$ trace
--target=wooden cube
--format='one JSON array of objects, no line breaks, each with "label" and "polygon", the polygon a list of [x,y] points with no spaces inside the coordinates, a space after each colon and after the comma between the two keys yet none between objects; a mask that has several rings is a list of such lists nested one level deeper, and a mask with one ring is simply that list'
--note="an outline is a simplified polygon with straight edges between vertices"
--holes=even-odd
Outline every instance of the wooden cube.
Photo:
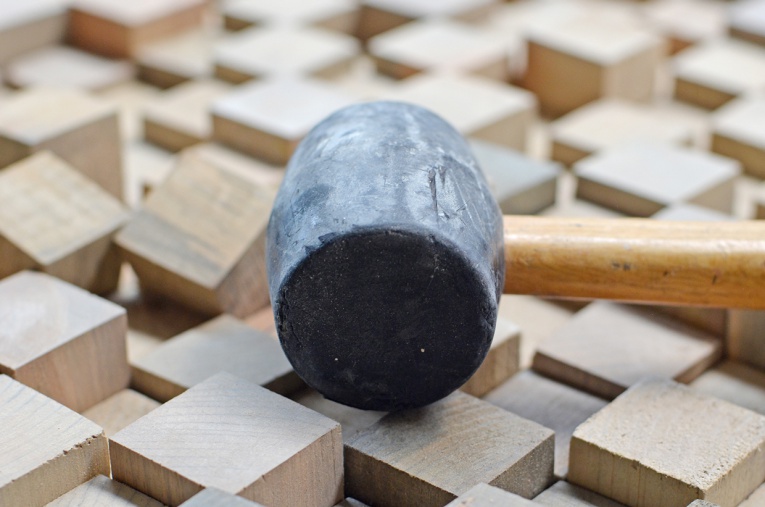
[{"label": "wooden cube", "polygon": [[274,507],[331,507],[343,498],[342,443],[339,424],[272,392],[226,373],[220,373],[165,404],[113,436],[110,442],[114,478],[131,486],[169,505],[177,506],[208,486]]},{"label": "wooden cube", "polygon": [[121,162],[119,128],[116,109],[107,102],[74,90],[46,88],[35,88],[15,94],[0,106],[0,169],[38,151],[50,150],[117,198],[122,199],[123,180]]},{"label": "wooden cube", "polygon": [[90,408],[81,414],[103,428],[106,436],[110,437],[158,407],[160,403],[137,392],[129,389],[124,389]]},{"label": "wooden cube", "polygon": [[541,376],[530,370],[524,370],[487,394],[484,400],[555,431],[555,465],[554,472],[556,477],[565,478],[568,472],[569,460],[569,442],[576,427],[607,404],[604,400]]},{"label": "wooden cube", "polygon": [[404,507],[409,506],[442,506],[470,490],[473,485],[484,482],[530,499],[543,490],[551,480],[554,448],[552,431],[466,394],[457,392],[424,408],[389,414],[374,425],[359,433],[345,445],[346,493],[371,505]]},{"label": "wooden cube", "polygon": [[535,507],[535,503],[522,497],[484,483],[480,483],[456,499],[449,503],[446,507],[494,507],[498,505],[506,507]]},{"label": "wooden cube", "polygon": [[765,3],[761,0],[741,0],[731,4],[728,10],[729,17],[728,21],[730,35],[736,38],[749,42],[761,45],[765,45]]},{"label": "wooden cube", "polygon": [[522,151],[526,148],[528,131],[536,115],[536,101],[532,94],[524,90],[481,77],[446,75],[430,75],[424,74],[404,80],[400,85],[384,98],[417,104],[431,110],[445,119],[463,135]]},{"label": "wooden cube", "polygon": [[667,380],[649,380],[639,383],[577,428],[572,439],[569,481],[631,506],[671,507],[687,505],[695,499],[704,499],[727,506],[735,506],[759,486],[765,478],[765,417]]},{"label": "wooden cube", "polygon": [[99,475],[79,486],[46,505],[46,507],[61,507],[84,506],[90,505],[102,507],[162,507],[161,503],[143,494],[128,486],[112,480],[103,475]]},{"label": "wooden cube", "polygon": [[473,375],[460,389],[464,392],[477,397],[481,397],[517,373],[520,368],[520,353],[521,331],[517,325],[510,321],[498,317],[494,336],[488,354],[479,368]]},{"label": "wooden cube", "polygon": [[397,79],[403,79],[422,72],[453,72],[474,74],[501,81],[507,80],[510,67],[509,55],[511,45],[503,38],[486,30],[449,20],[435,18],[409,23],[374,37],[368,41],[368,51],[374,60],[378,72]]},{"label": "wooden cube", "polygon": [[247,173],[261,185],[278,190],[284,175],[284,167],[270,164],[251,157],[241,152],[218,143],[211,142],[199,144],[185,150],[184,153],[190,153],[197,157],[208,162],[234,171]]},{"label": "wooden cube", "polygon": [[3,451],[0,455],[0,505],[42,506],[98,474],[110,475],[108,443],[102,429],[90,421],[38,392],[15,381],[5,375],[0,375],[0,447]]},{"label": "wooden cube", "polygon": [[730,402],[758,413],[765,415],[765,372],[738,362],[728,360],[718,366],[705,372],[688,385],[699,391]]},{"label": "wooden cube", "polygon": [[213,50],[216,38],[214,33],[207,29],[197,29],[148,44],[139,49],[136,56],[139,78],[155,86],[162,88],[169,88],[190,80],[202,80],[213,76]]},{"label": "wooden cube", "polygon": [[743,502],[738,507],[759,507],[765,503],[765,485],[761,485]]},{"label": "wooden cube", "polygon": [[746,173],[757,178],[765,178],[765,97],[753,96],[735,100],[718,110],[712,118],[712,127],[713,133],[711,151],[740,161]]},{"label": "wooden cube", "polygon": [[670,54],[675,54],[691,46],[724,36],[727,29],[728,15],[728,10],[724,4],[715,1],[703,0],[669,0],[671,1],[646,2],[643,11],[651,28],[656,30],[669,40]]},{"label": "wooden cube", "polygon": [[704,206],[723,213],[731,213],[733,204],[734,183],[742,171],[737,161],[698,150],[674,146],[666,143],[637,141],[608,148],[576,162],[573,167],[575,174],[578,178],[577,197],[633,216],[648,217],[670,205],[682,202]]},{"label": "wooden cube", "polygon": [[123,308],[46,274],[30,272],[22,272],[0,280],[0,336],[4,344],[0,351],[0,374],[6,374],[76,411],[83,411],[128,386],[129,374],[126,353],[126,316]]},{"label": "wooden cube", "polygon": [[529,33],[527,70],[524,80],[525,86],[537,95],[542,112],[551,116],[559,116],[600,98],[617,98],[629,100],[648,101],[654,96],[654,84],[658,67],[665,50],[662,39],[653,34],[625,23],[613,23],[612,20],[578,17],[571,21],[551,26],[545,25],[537,26]]},{"label": "wooden cube", "polygon": [[90,51],[112,57],[135,57],[141,47],[149,43],[200,26],[207,3],[203,0],[135,0],[127,2],[120,0],[74,0],[70,8],[68,37],[70,42],[74,45]]},{"label": "wooden cube", "polygon": [[243,317],[266,305],[269,299],[265,269],[265,231],[275,191],[258,183],[251,175],[208,162],[192,153],[182,157],[173,173],[149,195],[142,208],[117,236],[116,241],[140,279],[142,290],[173,300],[199,312],[212,315],[224,312]]},{"label": "wooden cube", "polygon": [[765,348],[762,343],[762,330],[765,325],[765,311],[756,310],[730,309],[728,316],[728,324],[726,340],[726,352],[730,358],[761,369],[765,369]]},{"label": "wooden cube", "polygon": [[240,497],[215,488],[206,488],[183,503],[180,507],[263,507],[262,504],[256,503]]},{"label": "wooden cube", "polygon": [[578,312],[570,323],[539,345],[533,364],[535,371],[606,399],[612,399],[645,377],[654,376],[673,379],[687,383],[694,379],[721,357],[721,342],[700,331],[633,307],[606,302],[595,302]]},{"label": "wooden cube", "polygon": [[765,49],[743,42],[727,39],[718,39],[689,49],[676,56],[673,62],[673,69],[675,80],[675,88],[674,95],[676,99],[713,110],[740,95],[765,88]]},{"label": "wooden cube", "polygon": [[324,78],[332,78],[347,72],[353,60],[359,53],[359,44],[352,36],[316,28],[287,26],[275,26],[249,29],[223,39],[216,44],[214,52],[215,73],[218,78],[237,84],[251,80],[283,75],[310,76]]},{"label": "wooden cube", "polygon": [[624,505],[616,502],[600,495],[592,491],[579,487],[564,481],[559,481],[543,492],[534,499],[534,504],[538,506],[549,507],[624,507]]},{"label": "wooden cube", "polygon": [[67,2],[60,0],[32,0],[21,2],[14,0],[1,0],[0,5],[0,10],[3,14],[0,20],[0,64],[4,64],[9,60],[30,51],[47,46],[58,44],[63,40],[66,30],[67,17],[66,12]]},{"label": "wooden cube", "polygon": [[231,0],[223,4],[222,11],[226,28],[230,30],[238,30],[254,26],[284,24],[290,24],[300,26],[313,26],[341,32],[351,34],[355,31],[358,20],[358,3],[354,0],[282,0],[278,4],[268,0]]},{"label": "wooden cube", "polygon": [[241,86],[227,95],[214,102],[212,107],[214,140],[271,163],[286,165],[297,145],[313,126],[335,111],[352,104],[353,100],[345,94],[331,86],[317,80],[290,78],[276,78]]},{"label": "wooden cube", "polygon": [[293,395],[292,399],[304,406],[340,423],[342,428],[342,434],[344,442],[348,441],[361,431],[371,426],[385,416],[386,412],[366,410],[363,410],[341,404],[327,399],[322,395],[313,389],[307,388]]}]

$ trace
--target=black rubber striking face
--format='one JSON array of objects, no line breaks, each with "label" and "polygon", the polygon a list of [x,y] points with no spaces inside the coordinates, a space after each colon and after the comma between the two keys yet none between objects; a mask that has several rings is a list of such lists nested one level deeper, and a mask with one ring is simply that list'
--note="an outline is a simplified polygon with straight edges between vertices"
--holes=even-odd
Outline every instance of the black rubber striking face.
[{"label": "black rubber striking face", "polygon": [[269,223],[267,252],[272,303],[282,347],[299,376],[329,399],[363,409],[392,410],[421,406],[440,399],[461,386],[478,367],[488,351],[494,331],[500,286],[504,276],[501,215],[463,139],[445,122],[428,111],[411,105],[386,102],[357,105],[340,111],[317,126],[301,144],[290,163]]}]

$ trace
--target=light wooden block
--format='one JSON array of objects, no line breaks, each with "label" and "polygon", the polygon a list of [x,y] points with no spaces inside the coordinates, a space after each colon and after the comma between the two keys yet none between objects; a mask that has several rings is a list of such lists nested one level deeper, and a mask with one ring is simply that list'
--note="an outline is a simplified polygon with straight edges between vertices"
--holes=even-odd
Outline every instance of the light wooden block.
[{"label": "light wooden block", "polygon": [[216,38],[212,30],[203,28],[186,32],[148,44],[139,49],[136,56],[139,77],[150,84],[163,88],[168,88],[190,80],[201,80],[211,77],[213,73],[213,50]]},{"label": "light wooden block", "polygon": [[535,503],[522,497],[484,483],[480,483],[456,499],[449,503],[446,507],[494,507],[498,506],[509,507],[534,507]]},{"label": "light wooden block", "polygon": [[442,506],[468,491],[477,483],[484,482],[530,499],[543,490],[552,479],[554,444],[552,431],[466,394],[457,392],[442,400],[423,408],[390,414],[345,443],[346,491],[350,496],[375,506]]},{"label": "light wooden block", "polygon": [[628,100],[647,101],[653,98],[657,71],[665,50],[662,39],[654,34],[635,27],[630,24],[580,17],[568,22],[549,26],[536,26],[528,35],[528,59],[524,85],[537,96],[542,111],[549,116],[559,116],[600,98],[616,98]]},{"label": "light wooden block", "polygon": [[190,389],[113,436],[110,442],[114,478],[131,486],[169,505],[179,505],[206,487],[214,487],[272,507],[331,507],[343,498],[342,443],[339,424],[272,392],[226,373],[221,373]]},{"label": "light wooden block", "polygon": [[730,402],[758,413],[765,415],[765,372],[736,361],[726,361],[718,366],[705,372],[688,385],[699,391]]},{"label": "light wooden block", "polygon": [[132,386],[137,390],[161,402],[165,402],[183,393],[188,389],[222,371],[226,372],[283,395],[290,395],[305,386],[293,370],[278,341],[231,316],[223,315],[165,342],[149,354],[132,363]]},{"label": "light wooden block", "polygon": [[256,503],[238,496],[231,494],[215,488],[206,488],[183,503],[180,507],[263,507],[262,504]]},{"label": "light wooden block", "polygon": [[578,197],[632,216],[647,217],[670,205],[682,202],[704,206],[723,213],[731,213],[733,205],[734,188],[737,177],[741,174],[741,167],[738,161],[705,152],[658,142],[637,141],[611,147],[576,162],[572,168],[578,178],[577,193]]},{"label": "light wooden block", "polygon": [[730,35],[738,39],[761,45],[765,45],[765,3],[761,0],[740,0],[731,4],[728,10],[728,19]]},{"label": "light wooden block", "polygon": [[552,159],[569,166],[587,156],[603,149],[634,141],[652,141],[690,145],[693,138],[692,128],[686,123],[663,115],[649,106],[643,106],[616,99],[605,99],[587,105],[553,122],[550,127],[550,136],[552,140]]},{"label": "light wooden block", "polygon": [[103,428],[106,436],[110,437],[158,407],[160,403],[137,392],[129,389],[124,389],[90,408],[81,414]]},{"label": "light wooden block", "polygon": [[536,506],[553,507],[624,507],[623,504],[613,501],[594,492],[574,485],[564,481],[559,481],[533,499]]},{"label": "light wooden block", "polygon": [[147,44],[199,26],[207,6],[205,0],[134,0],[127,2],[120,0],[73,0],[69,13],[69,41],[74,45],[90,51],[112,57],[135,57],[141,47]]},{"label": "light wooden block", "polygon": [[14,0],[1,0],[0,5],[0,12],[4,13],[0,19],[0,63],[4,64],[9,60],[30,51],[47,46],[58,44],[63,40],[66,30],[67,17],[66,12],[67,0],[33,0],[21,2]]},{"label": "light wooden block", "polygon": [[674,95],[676,99],[709,109],[714,109],[743,94],[765,89],[765,49],[751,44],[730,39],[717,39],[701,45],[690,48],[675,57],[673,63],[673,71],[675,79],[675,88]]},{"label": "light wooden block", "polygon": [[213,164],[235,171],[246,173],[261,185],[278,190],[284,175],[284,167],[267,163],[249,156],[219,143],[212,142],[199,144],[187,149],[183,153],[190,153],[199,158]]},{"label": "light wooden block", "polygon": [[742,362],[761,369],[765,369],[765,347],[763,347],[762,330],[765,325],[765,311],[753,310],[729,309],[726,343],[726,352],[731,359]]},{"label": "light wooden block", "polygon": [[563,170],[557,163],[541,162],[532,159],[514,150],[490,143],[472,140],[469,145],[488,182],[491,191],[504,214],[535,214],[555,204],[558,179]]},{"label": "light wooden block", "polygon": [[0,106],[0,169],[36,152],[46,150],[51,151],[116,197],[122,199],[123,178],[121,165],[119,128],[116,109],[107,102],[75,90],[47,88],[34,88],[15,94]]},{"label": "light wooden block", "polygon": [[276,328],[275,320],[273,312],[273,308],[269,305],[269,306],[257,311],[245,319],[246,324],[258,330],[268,334],[275,338],[278,338],[278,334]]},{"label": "light wooden block", "polygon": [[126,201],[131,208],[136,209],[150,192],[164,181],[172,171],[176,163],[176,157],[173,153],[143,141],[137,141],[124,144],[123,155],[126,178],[126,187],[125,191]]},{"label": "light wooden block", "polygon": [[765,503],[765,485],[762,485],[755,490],[746,500],[739,505],[739,507],[759,507]]},{"label": "light wooden block", "polygon": [[162,507],[161,503],[121,483],[114,481],[103,475],[99,475],[63,495],[47,505],[46,507],[64,507],[85,506],[89,505],[103,507]]},{"label": "light wooden block", "polygon": [[207,141],[212,137],[212,122],[209,111],[212,103],[219,98],[230,92],[231,86],[216,80],[200,80],[187,82],[176,86],[160,95],[157,100],[146,106],[143,116],[144,136],[146,140],[172,152],[176,152],[193,145]]},{"label": "light wooden block", "polygon": [[25,271],[0,280],[0,339],[0,374],[6,374],[76,411],[85,410],[128,386],[129,372],[126,355],[126,316],[123,308],[46,274]]},{"label": "light wooden block", "polygon": [[491,390],[498,386],[518,372],[520,368],[520,353],[521,331],[517,325],[510,321],[498,317],[494,336],[488,354],[479,368],[467,382],[461,387],[462,391],[473,396],[482,397]]},{"label": "light wooden block", "polygon": [[487,394],[484,400],[555,431],[555,466],[554,470],[556,477],[565,478],[568,472],[569,460],[569,445],[571,437],[576,427],[608,403],[604,400],[541,376],[530,370],[524,370]]},{"label": "light wooden block", "polygon": [[510,67],[510,44],[503,38],[487,30],[445,19],[424,19],[406,24],[376,36],[369,40],[367,48],[375,63],[378,72],[397,79],[403,79],[422,72],[449,72],[473,74],[501,81],[507,80]]},{"label": "light wooden block", "polygon": [[266,80],[241,86],[227,95],[215,101],[212,107],[213,123],[213,139],[255,157],[274,164],[286,165],[297,145],[313,126],[337,110],[352,104],[352,98],[333,87],[317,80],[284,77]]},{"label": "light wooden block", "polygon": [[569,324],[539,344],[532,367],[539,373],[606,399],[613,399],[632,385],[649,376],[674,379],[686,383],[693,380],[721,357],[722,342],[698,330],[636,308],[607,302],[595,302],[578,312]]},{"label": "light wooden block", "polygon": [[484,78],[471,76],[433,75],[422,74],[405,80],[389,94],[382,98],[413,103],[429,109],[441,116],[465,136],[519,150],[524,151],[526,147],[529,129],[536,116],[536,101],[533,95],[527,91]]},{"label": "light wooden block", "polygon": [[3,451],[0,455],[0,505],[42,506],[98,474],[108,475],[110,471],[108,444],[102,429],[95,424],[47,397],[5,375],[0,375],[0,447]]},{"label": "light wooden block", "polygon": [[351,34],[355,31],[358,20],[358,3],[354,0],[283,0],[278,3],[267,0],[226,0],[222,6],[222,12],[226,28],[230,30],[238,30],[255,26],[286,24],[301,26],[313,26],[341,32]]},{"label": "light wooden block", "polygon": [[707,0],[667,0],[654,2],[646,2],[643,12],[650,27],[668,39],[671,54],[677,53],[691,46],[725,36],[728,23],[728,10],[723,3]]},{"label": "light wooden block", "polygon": [[292,396],[292,399],[300,404],[321,414],[341,424],[343,440],[346,442],[363,430],[373,425],[386,415],[386,412],[363,410],[351,407],[329,400],[315,390],[308,388]]},{"label": "light wooden block", "polygon": [[735,507],[765,480],[765,417],[666,380],[648,380],[635,386],[576,429],[572,439],[569,481],[633,507],[684,507],[696,499],[703,499],[725,506]]},{"label": "light wooden block", "polygon": [[0,246],[0,279],[25,269],[39,270],[86,289],[100,293],[110,293],[116,288],[121,264],[118,253],[112,244],[112,237],[128,221],[128,212],[119,201],[50,152],[40,152],[0,171]]},{"label": "light wooden block", "polygon": [[734,100],[717,111],[712,118],[712,134],[711,151],[740,161],[746,173],[757,178],[765,178],[765,97],[753,96]]}]

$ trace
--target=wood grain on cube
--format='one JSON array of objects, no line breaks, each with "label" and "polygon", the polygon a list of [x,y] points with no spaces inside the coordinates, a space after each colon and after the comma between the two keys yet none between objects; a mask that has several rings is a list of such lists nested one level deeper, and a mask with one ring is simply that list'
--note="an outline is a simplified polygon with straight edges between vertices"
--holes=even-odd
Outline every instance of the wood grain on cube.
[{"label": "wood grain on cube", "polygon": [[461,387],[462,391],[477,397],[481,397],[514,375],[520,368],[520,353],[521,331],[517,325],[510,321],[498,317],[492,342],[488,354],[479,368],[467,382]]},{"label": "wood grain on cube", "polygon": [[623,504],[614,501],[587,489],[576,486],[565,481],[558,481],[552,486],[534,498],[534,504],[539,506],[550,507],[624,507]]},{"label": "wood grain on cube", "polygon": [[637,308],[606,302],[595,302],[582,310],[563,328],[539,344],[533,364],[535,370],[549,377],[607,399],[612,399],[645,377],[652,376],[674,379],[685,383],[690,382],[720,358],[722,351],[721,342],[698,330]]},{"label": "wood grain on cube", "polygon": [[46,507],[76,507],[89,505],[103,507],[162,507],[161,503],[128,486],[112,480],[104,475],[99,475],[63,495],[47,505]]},{"label": "wood grain on cube", "polygon": [[358,20],[358,3],[354,0],[283,0],[277,3],[267,0],[229,0],[224,2],[221,8],[226,28],[230,30],[240,30],[248,27],[281,24],[290,24],[300,26],[313,26],[350,34],[355,31]]},{"label": "wood grain on cube", "polygon": [[160,403],[144,395],[130,389],[124,389],[95,405],[81,414],[102,427],[106,435],[110,437],[158,407]]},{"label": "wood grain on cube", "polygon": [[190,154],[180,159],[177,167],[167,179],[149,195],[142,208],[115,239],[138,276],[143,290],[173,300],[199,312],[212,315],[225,312],[244,317],[268,303],[264,253],[265,229],[274,193],[272,188],[262,186],[248,174],[213,164]]},{"label": "wood grain on cube", "polygon": [[92,422],[36,391],[4,375],[0,375],[0,447],[3,451],[0,455],[0,505],[42,506],[99,474],[109,475],[110,471],[108,445],[102,429]]},{"label": "wood grain on cube", "polygon": [[484,483],[480,483],[456,499],[449,503],[446,507],[495,507],[499,506],[508,507],[534,507],[534,502],[504,490]]},{"label": "wood grain on cube", "polygon": [[725,506],[735,506],[759,486],[765,478],[765,417],[667,380],[647,380],[636,385],[579,427],[572,438],[569,481],[634,507],[657,507],[684,506],[696,499],[704,499]]},{"label": "wood grain on cube", "polygon": [[760,179],[765,178],[765,97],[757,96],[752,96],[735,100],[716,111],[712,119],[712,132],[711,151],[740,161],[746,173]]},{"label": "wood grain on cube", "polygon": [[440,506],[453,500],[481,481],[530,499],[543,490],[552,478],[554,445],[552,431],[464,393],[458,392],[424,408],[390,414],[354,437],[345,444],[346,493],[369,504],[383,506]]},{"label": "wood grain on cube", "polygon": [[213,73],[213,50],[216,38],[212,30],[203,28],[186,32],[145,45],[138,51],[136,58],[139,78],[155,86],[162,88],[169,88],[190,80],[201,80],[211,77]]},{"label": "wood grain on cube", "polygon": [[46,274],[25,271],[0,280],[0,342],[4,343],[0,351],[0,374],[6,374],[76,411],[85,410],[128,386],[129,372],[126,355],[126,321],[124,309],[74,286]]},{"label": "wood grain on cube", "polygon": [[321,414],[341,424],[343,440],[346,442],[363,430],[371,426],[385,416],[386,412],[366,410],[363,410],[348,406],[329,400],[319,393],[311,388],[308,388],[293,395],[292,399],[300,404]]},{"label": "wood grain on cube", "polygon": [[272,392],[226,373],[220,373],[165,404],[113,436],[110,442],[114,478],[169,505],[179,505],[206,487],[213,487],[274,507],[331,507],[343,497],[342,443],[339,424]]},{"label": "wood grain on cube", "polygon": [[759,369],[751,367],[739,362],[729,360],[712,369],[707,371],[690,383],[691,387],[699,391],[730,402],[758,413],[765,415],[765,372]]},{"label": "wood grain on cube", "polygon": [[262,504],[256,503],[236,495],[214,488],[206,488],[183,503],[180,507],[263,507]]},{"label": "wood grain on cube", "polygon": [[47,150],[51,151],[116,197],[122,199],[123,180],[121,162],[119,127],[116,109],[106,101],[90,96],[84,92],[60,88],[33,88],[14,95],[0,106],[0,168],[22,159],[38,151]]},{"label": "wood grain on cube", "polygon": [[727,29],[728,15],[726,5],[719,2],[707,0],[672,0],[670,1],[646,2],[643,12],[651,28],[655,30],[668,39],[670,55],[677,53],[691,46],[724,36]]},{"label": "wood grain on cube", "polygon": [[66,30],[67,20],[67,2],[63,0],[32,0],[21,2],[14,0],[1,0],[0,5],[0,12],[4,13],[0,20],[0,63],[4,64],[10,59],[36,49],[57,44],[63,41]]},{"label": "wood grain on cube", "polygon": [[729,25],[729,31],[731,36],[745,41],[761,45],[765,45],[765,3],[761,0],[741,0],[731,4],[728,10],[729,17],[728,21]]}]

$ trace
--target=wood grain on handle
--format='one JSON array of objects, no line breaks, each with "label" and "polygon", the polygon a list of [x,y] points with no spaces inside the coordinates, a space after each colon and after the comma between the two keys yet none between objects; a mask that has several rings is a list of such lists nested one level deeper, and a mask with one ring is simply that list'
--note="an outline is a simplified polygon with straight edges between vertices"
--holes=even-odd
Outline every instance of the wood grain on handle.
[{"label": "wood grain on handle", "polygon": [[674,222],[632,218],[625,219],[555,218],[524,216],[506,216],[504,220],[506,275],[504,289],[505,293],[584,298],[611,299],[640,302],[765,309],[765,221],[720,222]]}]

